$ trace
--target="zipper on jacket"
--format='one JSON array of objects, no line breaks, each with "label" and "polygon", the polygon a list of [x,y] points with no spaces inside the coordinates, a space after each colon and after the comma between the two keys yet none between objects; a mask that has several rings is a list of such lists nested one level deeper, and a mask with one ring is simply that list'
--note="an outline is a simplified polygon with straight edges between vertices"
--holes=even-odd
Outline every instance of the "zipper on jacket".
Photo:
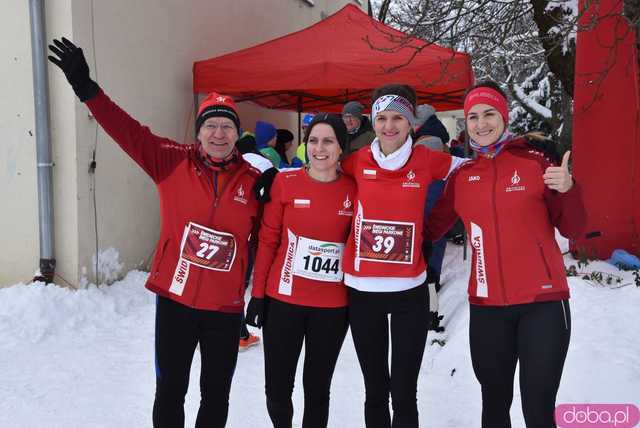
[{"label": "zipper on jacket", "polygon": [[[214,171],[212,182],[213,186],[214,198],[213,208],[209,220],[209,225],[213,225],[213,221],[218,203],[219,198],[218,189],[218,177],[219,171]],[[202,276],[202,271],[200,271],[198,276],[198,280],[196,285],[196,289],[194,295],[194,304],[199,294],[199,290],[201,286]]]},{"label": "zipper on jacket", "polygon": [[495,158],[490,160],[493,166],[494,171],[493,184],[493,189],[492,200],[494,215],[495,223],[496,243],[498,259],[498,269],[500,273],[500,281],[503,299],[503,304],[508,304],[507,299],[504,281],[504,277],[502,265],[501,250],[500,246],[499,225],[498,215],[496,203],[497,183],[497,175],[498,175],[496,162]]},{"label": "zipper on jacket", "polygon": [[552,279],[551,276],[550,268],[549,267],[546,259],[544,253],[541,243],[538,242],[538,245],[541,257],[546,270],[547,275],[549,279]]},{"label": "zipper on jacket", "polygon": [[213,186],[214,184],[214,197],[215,195],[214,203],[214,207],[217,207],[218,203],[218,198],[219,200],[218,194],[219,196],[218,189],[218,171],[214,171]]}]

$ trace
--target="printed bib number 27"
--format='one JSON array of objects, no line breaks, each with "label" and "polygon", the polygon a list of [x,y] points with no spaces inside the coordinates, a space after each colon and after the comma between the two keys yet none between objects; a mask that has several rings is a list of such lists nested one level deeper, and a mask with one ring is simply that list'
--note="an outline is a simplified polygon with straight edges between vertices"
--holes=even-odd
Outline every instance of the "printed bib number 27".
[{"label": "printed bib number 27", "polygon": [[190,265],[195,265],[207,269],[227,272],[231,270],[235,257],[237,248],[235,239],[233,235],[228,233],[222,232],[199,225],[195,223],[190,223],[185,228],[181,244],[181,249],[180,258],[178,262],[171,286],[169,290],[172,294],[182,295],[186,283],[188,278]]}]

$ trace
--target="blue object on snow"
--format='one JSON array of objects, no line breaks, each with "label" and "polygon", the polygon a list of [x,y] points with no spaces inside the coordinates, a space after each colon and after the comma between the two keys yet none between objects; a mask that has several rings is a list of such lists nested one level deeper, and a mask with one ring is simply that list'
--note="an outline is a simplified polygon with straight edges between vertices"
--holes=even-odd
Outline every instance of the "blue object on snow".
[{"label": "blue object on snow", "polygon": [[621,249],[617,249],[612,252],[611,258],[606,261],[613,265],[627,269],[640,269],[640,259],[636,256],[627,252],[627,251]]}]

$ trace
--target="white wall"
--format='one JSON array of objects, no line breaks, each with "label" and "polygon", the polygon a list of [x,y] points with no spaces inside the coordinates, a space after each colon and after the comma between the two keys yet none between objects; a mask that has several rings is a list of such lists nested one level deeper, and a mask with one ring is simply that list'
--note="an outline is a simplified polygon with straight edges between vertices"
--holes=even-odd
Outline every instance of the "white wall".
[{"label": "white wall", "polygon": [[22,281],[27,283],[34,275],[39,261],[37,186],[34,112],[30,34],[28,2],[4,2],[0,16],[0,27],[3,37],[0,37],[0,67],[2,78],[0,82],[0,134],[2,138],[0,150],[0,286]]}]

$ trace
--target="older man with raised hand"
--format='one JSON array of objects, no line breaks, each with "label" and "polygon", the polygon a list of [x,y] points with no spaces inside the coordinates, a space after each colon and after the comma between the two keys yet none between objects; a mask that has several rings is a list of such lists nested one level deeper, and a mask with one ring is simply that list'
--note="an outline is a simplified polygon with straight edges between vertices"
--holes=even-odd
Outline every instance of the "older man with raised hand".
[{"label": "older man with raised hand", "polygon": [[149,175],[156,185],[160,200],[161,231],[146,288],[157,294],[155,344],[156,388],[153,415],[153,427],[184,427],[184,399],[188,388],[191,365],[196,346],[200,345],[202,365],[200,378],[201,400],[195,427],[224,427],[227,419],[230,387],[237,359],[249,237],[257,229],[259,202],[251,191],[261,174],[243,160],[236,146],[240,122],[234,101],[228,96],[212,93],[200,104],[196,119],[196,143],[187,145],[157,136],[114,103],[90,77],[90,71],[81,49],[63,37],[49,46],[52,54],[48,59],[62,70],[79,99],[86,104],[97,122],[124,151]]}]

